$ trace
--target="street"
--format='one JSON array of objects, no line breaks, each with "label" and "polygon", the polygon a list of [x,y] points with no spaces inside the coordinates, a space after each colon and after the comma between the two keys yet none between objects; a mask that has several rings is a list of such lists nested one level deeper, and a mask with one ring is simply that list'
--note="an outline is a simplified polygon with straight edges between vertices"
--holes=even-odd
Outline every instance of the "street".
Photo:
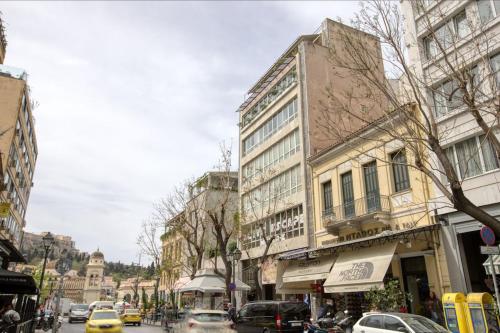
[{"label": "street", "polygon": [[[123,332],[124,333],[159,333],[164,331],[160,327],[156,326],[143,325],[139,327],[137,326],[125,326]],[[85,323],[74,323],[70,324],[66,321],[65,321],[60,332],[63,333],[83,333],[85,330]],[[44,331],[39,331],[42,332]]]}]

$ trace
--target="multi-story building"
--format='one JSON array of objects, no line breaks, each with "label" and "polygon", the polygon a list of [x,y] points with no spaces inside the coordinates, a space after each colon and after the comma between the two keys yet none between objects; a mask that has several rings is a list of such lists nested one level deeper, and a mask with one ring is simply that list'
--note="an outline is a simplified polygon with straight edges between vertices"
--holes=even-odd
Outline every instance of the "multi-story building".
[{"label": "multi-story building", "polygon": [[[212,171],[206,173],[191,184],[188,189],[190,193],[186,202],[183,203],[183,210],[166,223],[167,228],[161,238],[162,242],[162,263],[164,270],[161,276],[159,289],[163,299],[168,302],[180,302],[178,290],[191,280],[196,273],[199,264],[203,270],[217,267],[222,272],[224,268],[223,263],[218,254],[217,243],[213,231],[214,225],[209,214],[220,216],[224,208],[225,222],[228,232],[234,233],[230,240],[236,244],[236,233],[235,216],[238,210],[238,173],[231,171]],[[198,256],[193,246],[186,241],[186,237],[195,231],[197,235],[197,240],[191,240],[205,249],[202,255]],[[170,299],[175,293],[175,300]],[[193,298],[186,303],[193,302]]]},{"label": "multi-story building", "polygon": [[[395,113],[389,117],[384,117],[338,144],[332,146],[309,158],[309,162],[312,168],[315,250],[304,251],[302,258],[309,260],[297,260],[288,264],[283,271],[281,288],[307,293],[311,284],[320,284],[324,289],[322,296],[313,299],[330,299],[338,305],[346,301],[350,313],[362,314],[360,293],[381,285],[392,277],[398,279],[403,289],[413,296],[408,303],[410,312],[423,315],[429,292],[435,292],[438,296],[450,291],[450,286],[444,250],[439,241],[439,226],[429,212],[429,199],[432,195],[432,181],[415,168],[408,166],[413,159],[412,148],[408,149],[403,143],[386,133],[404,133],[399,115]],[[339,272],[350,277],[345,279],[339,278]]]},{"label": "multi-story building", "polygon": [[[3,65],[6,42],[2,24],[0,19],[0,159],[1,163],[0,170],[0,204],[2,204],[2,215],[0,219],[0,237],[2,244],[8,251],[0,250],[0,256],[2,260],[2,266],[6,267],[9,261],[23,261],[19,251],[23,229],[26,223],[25,217],[31,189],[33,185],[33,176],[38,152],[33,117],[26,72],[24,70]],[[12,252],[10,259],[6,252]]]},{"label": "multi-story building", "polygon": [[[489,102],[498,98],[500,79],[498,72],[500,68],[500,7],[497,0],[478,0],[446,1],[426,0],[424,1],[401,1],[402,11],[405,18],[406,44],[408,48],[408,58],[416,71],[422,78],[426,88],[431,107],[426,112],[433,115],[436,122],[440,140],[461,180],[465,195],[475,204],[482,208],[500,221],[500,175],[499,162],[495,157],[494,151],[472,114],[464,105],[460,89],[456,89],[455,81],[451,76],[454,70],[467,70],[474,75],[474,81],[481,94],[473,94],[485,111]],[[436,188],[434,200],[436,212],[443,225],[442,238],[447,254],[447,261],[451,282],[451,289],[458,292],[491,291],[492,284],[485,271],[482,263],[488,258],[480,253],[481,242],[479,231],[482,225],[469,216],[453,209],[441,192]],[[493,128],[493,134],[500,138],[498,119],[494,117],[495,111],[490,113],[481,111],[485,121]],[[453,71],[444,61],[445,54],[452,63]],[[443,48],[442,52],[437,45],[436,37]],[[443,179],[444,185],[448,181]],[[438,171],[438,177],[442,177]]]},{"label": "multi-story building", "polygon": [[[268,252],[267,264],[262,266],[262,283],[267,299],[274,298],[276,291],[276,259],[278,255],[314,246],[314,234],[312,220],[310,173],[305,159],[340,139],[324,130],[322,124],[326,119],[338,121],[338,129],[350,133],[363,125],[354,118],[341,120],[336,108],[354,88],[362,95],[364,90],[345,68],[336,65],[332,51],[341,52],[343,43],[338,33],[340,29],[364,40],[367,50],[372,50],[375,55],[380,55],[379,41],[376,37],[327,19],[322,24],[318,33],[300,36],[277,60],[249,91],[246,99],[238,110],[240,117],[240,192],[243,264],[243,281],[254,286],[252,267],[256,265],[251,259],[263,257],[265,249],[262,228],[268,237],[274,237]],[[366,120],[374,119],[381,114],[381,107],[376,105],[368,98],[362,97],[352,101],[353,112],[358,112]],[[380,63],[380,76],[383,80],[383,67]]]}]

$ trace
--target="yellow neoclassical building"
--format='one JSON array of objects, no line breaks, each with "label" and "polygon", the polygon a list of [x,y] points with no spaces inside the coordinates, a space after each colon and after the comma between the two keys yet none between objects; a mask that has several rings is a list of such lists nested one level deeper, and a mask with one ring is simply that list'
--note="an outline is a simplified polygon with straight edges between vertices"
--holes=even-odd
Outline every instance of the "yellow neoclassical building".
[{"label": "yellow neoclassical building", "polygon": [[316,287],[316,303],[323,302],[327,299],[334,303],[339,301],[353,313],[370,310],[363,307],[364,300],[363,293],[374,287],[381,286],[390,279],[398,279],[405,291],[411,294],[413,299],[409,304],[408,312],[423,314],[427,298],[434,292],[438,298],[449,289],[449,278],[439,231],[440,227],[429,210],[432,185],[429,179],[411,165],[414,159],[411,150],[399,140],[395,140],[387,133],[387,129],[393,130],[399,120],[392,116],[388,119],[382,118],[339,143],[331,146],[312,156],[307,160],[311,168],[314,223],[314,248],[295,255],[287,264],[283,274],[282,289],[304,291]]}]

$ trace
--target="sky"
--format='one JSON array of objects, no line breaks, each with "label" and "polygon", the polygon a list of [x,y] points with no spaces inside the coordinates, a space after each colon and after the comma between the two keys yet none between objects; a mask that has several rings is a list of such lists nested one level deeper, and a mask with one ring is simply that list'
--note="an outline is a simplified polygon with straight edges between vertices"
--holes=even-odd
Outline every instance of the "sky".
[{"label": "sky", "polygon": [[234,156],[238,156],[238,108],[248,90],[299,35],[314,33],[326,17],[348,21],[359,7],[356,1],[314,2],[228,2],[2,2],[0,8],[6,29],[8,43],[5,64],[27,69],[33,98],[39,105],[33,110],[39,152],[26,219],[26,230],[32,232],[47,231],[72,236],[80,250],[90,252],[100,248],[108,261],[137,262],[139,250],[136,241],[142,221],[151,215],[154,204],[185,179],[196,177],[214,168],[218,160],[220,142],[232,144]]}]

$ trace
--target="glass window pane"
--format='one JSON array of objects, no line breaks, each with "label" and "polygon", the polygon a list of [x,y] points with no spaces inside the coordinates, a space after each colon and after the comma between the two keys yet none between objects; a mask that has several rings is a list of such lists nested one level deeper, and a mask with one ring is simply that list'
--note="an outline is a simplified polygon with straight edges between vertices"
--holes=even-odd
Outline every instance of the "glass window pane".
[{"label": "glass window pane", "polygon": [[455,144],[456,151],[460,172],[462,179],[480,174],[482,172],[481,167],[479,155],[478,148],[475,137],[469,139],[462,142]]},{"label": "glass window pane", "polygon": [[485,166],[485,171],[488,171],[493,170],[499,168],[499,162],[497,158],[493,147],[490,141],[486,139],[485,135],[481,135],[479,139],[481,146],[482,153]]},{"label": "glass window pane", "polygon": [[493,14],[491,4],[491,0],[478,0],[477,2],[480,19],[482,23],[485,23],[489,21],[494,17]]},{"label": "glass window pane", "polygon": [[469,34],[470,30],[466,15],[466,14],[467,13],[463,12],[459,14],[454,18],[455,28],[455,30],[457,37],[462,38]]},{"label": "glass window pane", "polygon": [[494,77],[495,77],[497,88],[500,88],[500,53],[491,58],[490,61]]}]

